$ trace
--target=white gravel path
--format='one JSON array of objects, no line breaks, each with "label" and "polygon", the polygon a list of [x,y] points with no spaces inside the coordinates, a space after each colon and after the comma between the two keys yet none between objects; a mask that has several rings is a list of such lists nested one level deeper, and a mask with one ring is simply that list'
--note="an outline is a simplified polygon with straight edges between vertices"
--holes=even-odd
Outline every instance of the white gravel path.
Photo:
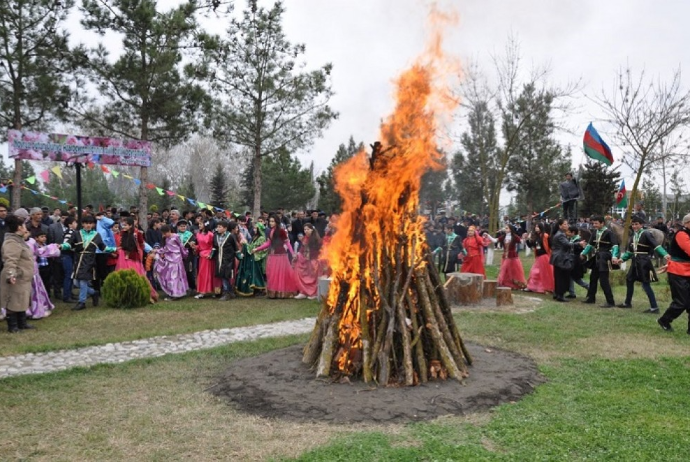
[{"label": "white gravel path", "polygon": [[209,330],[188,334],[164,336],[119,343],[110,343],[103,345],[67,350],[61,350],[37,354],[31,353],[13,356],[0,357],[0,378],[21,375],[53,372],[76,367],[86,367],[107,363],[120,363],[135,359],[155,357],[211,348],[237,342],[307,333],[311,331],[315,324],[315,318],[305,318],[305,319],[244,327]]}]

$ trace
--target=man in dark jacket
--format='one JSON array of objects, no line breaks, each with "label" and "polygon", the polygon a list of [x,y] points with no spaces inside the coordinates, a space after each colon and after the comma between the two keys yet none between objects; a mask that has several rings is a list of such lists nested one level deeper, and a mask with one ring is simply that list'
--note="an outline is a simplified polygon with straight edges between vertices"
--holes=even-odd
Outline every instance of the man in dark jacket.
[{"label": "man in dark jacket", "polygon": [[573,178],[573,174],[569,172],[565,175],[566,180],[559,184],[559,190],[564,216],[570,224],[574,224],[577,218],[577,202],[580,198],[580,189],[577,181]]},{"label": "man in dark jacket", "polygon": [[599,282],[606,297],[606,303],[600,306],[603,308],[610,308],[615,306],[613,295],[609,280],[609,274],[612,268],[612,260],[618,258],[619,254],[618,238],[611,230],[607,228],[603,217],[598,216],[591,219],[595,231],[591,235],[588,245],[584,249],[581,254],[582,258],[586,257],[591,253],[594,259],[590,276],[590,287],[588,291],[587,298],[583,303],[594,304],[597,290],[597,285]]},{"label": "man in dark jacket", "polygon": [[557,222],[558,230],[552,239],[551,248],[552,251],[550,261],[554,268],[554,281],[555,285],[554,294],[554,300],[561,302],[567,302],[564,296],[569,287],[571,271],[574,267],[574,256],[573,252],[575,244],[570,242],[566,234],[569,226],[568,221],[564,218],[560,218]]}]

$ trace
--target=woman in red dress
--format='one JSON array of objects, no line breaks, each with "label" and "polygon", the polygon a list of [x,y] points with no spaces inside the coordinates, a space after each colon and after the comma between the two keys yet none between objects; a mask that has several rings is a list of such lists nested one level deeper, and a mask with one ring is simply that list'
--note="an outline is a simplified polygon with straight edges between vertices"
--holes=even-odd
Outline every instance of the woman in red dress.
[{"label": "woman in red dress", "polygon": [[252,253],[270,248],[266,266],[267,280],[266,288],[268,298],[293,298],[299,291],[295,275],[288,258],[288,251],[292,256],[294,252],[291,245],[286,231],[281,228],[275,215],[269,215],[269,224],[270,230],[265,243],[254,249]]},{"label": "woman in red dress", "polygon": [[475,226],[469,226],[467,236],[463,241],[463,247],[466,251],[466,255],[462,263],[461,272],[480,274],[482,274],[486,280],[484,264],[484,249],[485,245],[484,240],[477,231]]},{"label": "woman in red dress", "polygon": [[117,262],[115,266],[115,271],[127,269],[133,269],[140,275],[145,277],[150,287],[150,295],[151,301],[155,303],[158,299],[158,294],[155,290],[146,276],[146,272],[143,265],[144,235],[136,229],[133,217],[126,217],[121,222],[121,232],[116,236],[117,252]]},{"label": "woman in red dress", "polygon": [[197,294],[194,298],[199,299],[214,295],[220,291],[221,283],[220,279],[215,276],[215,263],[212,258],[214,230],[209,229],[210,223],[202,218],[198,223],[199,230],[196,235],[196,243],[195,252],[199,255],[197,278]]},{"label": "woman in red dress", "polygon": [[528,245],[534,249],[535,257],[535,261],[530,271],[529,277],[526,290],[537,293],[554,292],[554,275],[552,265],[549,263],[551,252],[548,240],[550,236],[545,231],[544,224],[540,222],[535,225],[532,239],[528,239]]},{"label": "woman in red dress", "polygon": [[299,293],[295,298],[300,299],[308,298],[315,299],[318,291],[318,281],[320,264],[318,260],[322,242],[318,232],[310,222],[304,225],[304,237],[298,252],[295,258],[295,275]]},{"label": "woman in red dress", "polygon": [[515,289],[521,289],[525,288],[526,284],[523,267],[519,258],[517,251],[517,246],[521,241],[515,229],[512,225],[505,225],[504,232],[497,240],[503,245],[504,250],[498,278],[498,285],[504,287],[509,287]]}]

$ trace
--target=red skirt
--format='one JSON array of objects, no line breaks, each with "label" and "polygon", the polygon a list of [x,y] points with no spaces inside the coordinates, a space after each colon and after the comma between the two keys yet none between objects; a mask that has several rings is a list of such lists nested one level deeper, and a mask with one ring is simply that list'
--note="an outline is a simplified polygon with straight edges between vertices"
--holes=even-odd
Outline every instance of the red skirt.
[{"label": "red skirt", "polygon": [[309,297],[313,297],[317,295],[318,287],[318,280],[320,264],[318,260],[310,260],[301,255],[298,255],[294,270],[295,270],[296,282],[298,287],[299,293],[303,294]]},{"label": "red skirt", "polygon": [[483,255],[477,255],[473,256],[466,256],[462,264],[461,272],[466,273],[464,272],[471,273],[480,274],[484,275],[484,279],[486,279],[484,264],[483,259]]},{"label": "red skirt", "polygon": [[554,277],[553,268],[549,261],[549,256],[547,253],[536,258],[534,263],[530,271],[529,279],[526,287],[531,291],[537,293],[554,292]]},{"label": "red skirt", "polygon": [[221,280],[215,276],[215,264],[214,260],[203,257],[199,257],[198,263],[197,284],[197,292],[200,294],[212,294],[216,293],[216,289],[220,290],[221,284]]},{"label": "red skirt", "polygon": [[269,254],[267,258],[266,270],[267,280],[266,289],[268,298],[291,298],[298,294],[299,289],[293,269],[290,264],[287,254]]},{"label": "red skirt", "polygon": [[137,259],[133,259],[127,258],[125,252],[120,249],[118,252],[117,262],[115,267],[115,271],[127,269],[131,269],[135,270],[138,275],[144,276],[150,288],[150,297],[155,303],[158,299],[158,293],[151,284],[146,274],[142,261]]},{"label": "red skirt", "polygon": [[519,258],[504,258],[502,260],[498,278],[498,285],[502,287],[509,287],[515,289],[521,289],[525,288],[526,284],[523,267]]}]

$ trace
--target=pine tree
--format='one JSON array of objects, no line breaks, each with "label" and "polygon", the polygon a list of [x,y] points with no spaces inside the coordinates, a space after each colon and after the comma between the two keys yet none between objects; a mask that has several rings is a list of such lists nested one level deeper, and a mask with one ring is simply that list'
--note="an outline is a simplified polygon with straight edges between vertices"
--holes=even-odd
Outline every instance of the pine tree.
[{"label": "pine tree", "polygon": [[620,183],[620,173],[614,169],[609,167],[602,163],[594,160],[589,160],[584,166],[580,180],[581,185],[585,196],[584,200],[580,202],[580,216],[606,215],[614,204],[615,200],[615,195]]},{"label": "pine tree", "polygon": [[314,196],[315,188],[311,180],[311,175],[308,169],[303,167],[298,159],[285,150],[281,150],[277,153],[265,159],[264,167],[262,173],[262,182],[265,186],[262,191],[261,203],[264,210],[275,210],[280,207],[288,210],[303,209]]},{"label": "pine tree", "polygon": [[319,186],[319,195],[318,208],[324,211],[328,214],[333,213],[339,213],[341,206],[341,198],[335,190],[335,183],[334,172],[338,165],[350,158],[364,148],[364,143],[360,142],[359,144],[355,143],[354,138],[350,136],[347,146],[344,143],[340,145],[335,155],[326,171],[322,172],[316,180]]},{"label": "pine tree", "polygon": [[[3,126],[14,129],[43,129],[52,119],[64,117],[70,97],[70,90],[67,82],[70,76],[70,66],[68,62],[68,33],[60,28],[74,4],[73,0],[52,1],[40,0],[3,0],[0,4],[0,120]],[[14,183],[12,205],[16,209],[22,202],[21,193],[22,163],[15,160]],[[0,133],[0,141],[5,139],[6,134],[3,129]]]},{"label": "pine tree", "polygon": [[310,145],[337,115],[327,104],[332,94],[330,79],[331,68],[330,64],[309,72],[303,70],[304,64],[296,61],[305,51],[304,45],[293,45],[286,39],[282,26],[283,5],[277,1],[270,10],[258,6],[256,0],[250,0],[248,9],[244,11],[241,19],[231,21],[225,40],[207,40],[206,45],[209,69],[213,87],[222,97],[218,103],[221,107],[215,120],[216,134],[226,141],[249,148],[252,153],[253,200],[252,205],[253,213],[258,216],[263,196],[262,171],[264,159],[280,151],[295,152]]},{"label": "pine tree", "polygon": [[440,169],[431,169],[424,174],[421,179],[421,185],[419,194],[421,207],[429,210],[432,216],[436,216],[438,209],[443,207],[447,196],[445,186],[448,179],[448,174],[447,161],[444,153],[442,159],[443,163]]},{"label": "pine tree", "polygon": [[223,166],[219,163],[210,181],[210,203],[211,205],[225,209],[227,206],[227,201],[228,191],[226,175],[224,171]]},{"label": "pine tree", "polygon": [[[183,57],[182,49],[194,47],[192,39],[197,27],[195,14],[201,6],[191,0],[164,12],[158,10],[159,2],[155,0],[83,0],[81,10],[85,16],[81,22],[85,28],[104,35],[107,31],[122,38],[123,54],[113,62],[107,49],[102,43],[91,49],[81,46],[75,54],[86,73],[86,77],[98,87],[99,99],[82,98],[76,110],[82,118],[82,123],[98,133],[145,140],[164,145],[172,145],[185,139],[195,130],[207,103],[206,94],[196,79],[196,71],[192,63],[182,68]],[[140,176],[141,182],[139,198],[140,223],[146,225],[148,171],[142,166]]]}]

